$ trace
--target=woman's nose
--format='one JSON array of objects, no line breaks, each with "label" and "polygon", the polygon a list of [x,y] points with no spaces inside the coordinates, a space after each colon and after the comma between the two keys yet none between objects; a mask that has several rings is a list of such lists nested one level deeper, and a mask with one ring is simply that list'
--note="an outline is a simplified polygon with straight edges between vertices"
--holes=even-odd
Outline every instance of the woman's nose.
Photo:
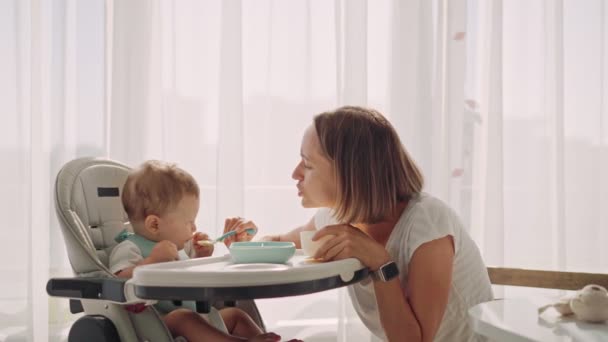
[{"label": "woman's nose", "polygon": [[292,179],[297,180],[301,180],[302,176],[301,175],[300,169],[301,163],[299,163],[295,168],[292,173]]}]

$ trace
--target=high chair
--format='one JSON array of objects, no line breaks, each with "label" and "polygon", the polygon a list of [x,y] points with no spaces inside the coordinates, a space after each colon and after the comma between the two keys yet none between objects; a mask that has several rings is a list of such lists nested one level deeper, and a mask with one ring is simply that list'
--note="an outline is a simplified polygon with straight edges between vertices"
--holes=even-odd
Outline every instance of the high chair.
[{"label": "high chair", "polygon": [[[84,312],[85,316],[81,317],[71,326],[68,341],[175,341],[164,324],[160,315],[152,306],[154,301],[138,299],[129,280],[117,278],[108,270],[108,260],[111,250],[116,244],[114,237],[125,228],[131,229],[121,201],[121,190],[126,180],[130,168],[122,163],[106,159],[85,157],[68,162],[58,173],[55,185],[55,201],[56,211],[63,234],[69,258],[75,277],[50,279],[47,284],[48,295],[70,298],[70,309],[72,313]],[[264,326],[253,300],[244,300],[232,303],[246,311],[263,330]],[[209,321],[219,329],[227,330],[217,311],[214,307],[203,309],[199,311],[207,311]]]}]

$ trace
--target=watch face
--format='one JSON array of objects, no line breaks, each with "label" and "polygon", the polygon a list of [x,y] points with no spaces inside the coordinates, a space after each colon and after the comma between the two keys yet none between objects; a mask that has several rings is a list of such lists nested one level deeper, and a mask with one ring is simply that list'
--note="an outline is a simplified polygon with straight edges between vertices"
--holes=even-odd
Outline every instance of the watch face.
[{"label": "watch face", "polygon": [[388,281],[394,278],[399,274],[399,270],[395,262],[391,262],[381,267],[380,271],[382,274],[383,281]]}]

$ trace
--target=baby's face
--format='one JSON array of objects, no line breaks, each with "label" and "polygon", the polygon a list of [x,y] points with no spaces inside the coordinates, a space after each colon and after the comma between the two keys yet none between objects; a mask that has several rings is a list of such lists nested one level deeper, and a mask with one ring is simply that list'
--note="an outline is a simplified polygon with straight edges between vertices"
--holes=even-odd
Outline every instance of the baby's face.
[{"label": "baby's face", "polygon": [[183,249],[184,245],[192,236],[192,235],[196,230],[195,221],[199,208],[199,198],[192,195],[185,195],[178,205],[171,211],[160,217],[159,226],[160,240],[168,240],[174,243],[179,250]]}]

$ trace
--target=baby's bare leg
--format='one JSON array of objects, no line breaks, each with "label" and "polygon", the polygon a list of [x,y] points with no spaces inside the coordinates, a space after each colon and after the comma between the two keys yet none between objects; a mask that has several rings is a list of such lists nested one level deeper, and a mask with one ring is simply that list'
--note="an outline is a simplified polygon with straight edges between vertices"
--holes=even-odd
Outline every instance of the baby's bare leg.
[{"label": "baby's bare leg", "polygon": [[190,342],[196,342],[213,341],[222,342],[243,341],[247,339],[227,334],[213,326],[197,313],[187,309],[178,309],[171,312],[164,317],[164,321],[171,333],[175,336],[183,336]]},{"label": "baby's bare leg", "polygon": [[241,310],[237,308],[228,307],[230,308],[222,308],[219,312],[226,326],[228,331],[231,335],[235,335],[241,337],[248,338],[252,338],[259,335],[264,333],[248,314]]}]

